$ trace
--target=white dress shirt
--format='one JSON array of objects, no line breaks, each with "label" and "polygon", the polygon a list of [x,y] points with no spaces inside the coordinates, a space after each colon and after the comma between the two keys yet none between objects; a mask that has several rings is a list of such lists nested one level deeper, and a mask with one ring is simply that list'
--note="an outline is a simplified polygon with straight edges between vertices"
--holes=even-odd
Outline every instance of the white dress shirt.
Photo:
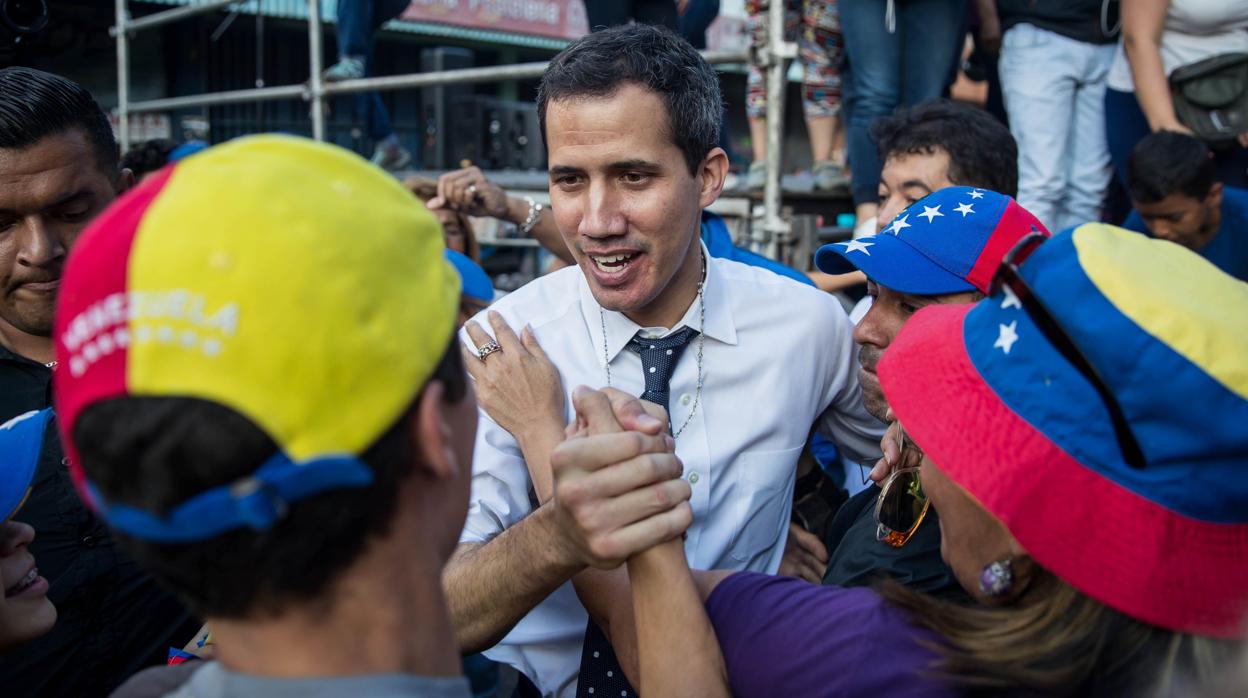
[{"label": "white dress shirt", "polygon": [[[692,491],[693,520],[684,547],[692,568],[775,572],[779,567],[787,534],[797,461],[814,423],[853,459],[877,457],[884,426],[863,409],[851,323],[837,301],[830,295],[767,270],[708,256],[704,293],[705,315],[702,395],[696,400],[698,338],[691,339],[670,380],[670,416],[674,431],[690,421],[675,443]],[[675,328],[642,328],[618,312],[600,310],[579,267],[572,266],[538,279],[492,305],[515,330],[528,324],[563,378],[569,421],[573,415],[569,393],[580,384],[597,388],[607,385],[604,346],[613,386],[632,395],[643,394],[644,382],[640,357],[626,346],[643,329],[649,336],[664,336],[686,326],[699,329],[700,310],[696,299]],[[567,582],[530,613],[486,656],[512,665],[531,678],[544,695],[574,696],[587,615]],[[527,516],[534,507],[530,477],[516,440],[482,412],[477,436],[470,506],[461,542],[486,542]],[[488,320],[479,314],[477,323],[490,332]],[[460,338],[473,347],[465,332]]]}]

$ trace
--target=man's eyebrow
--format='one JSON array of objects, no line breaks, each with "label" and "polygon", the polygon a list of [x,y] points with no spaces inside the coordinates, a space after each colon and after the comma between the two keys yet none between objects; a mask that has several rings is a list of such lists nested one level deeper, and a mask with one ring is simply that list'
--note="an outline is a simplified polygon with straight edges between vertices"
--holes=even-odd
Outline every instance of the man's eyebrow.
[{"label": "man's eyebrow", "polygon": [[640,159],[628,159],[630,160],[617,161],[610,164],[607,169],[618,171],[625,170],[645,170],[649,171],[660,170],[662,166],[657,163]]},{"label": "man's eyebrow", "polygon": [[[89,189],[79,189],[60,195],[54,200],[42,206],[42,210],[55,208],[80,201],[94,198],[95,194]],[[17,212],[11,209],[0,208],[0,215],[19,215]]]},{"label": "man's eyebrow", "polygon": [[45,206],[45,208],[52,208],[76,202],[83,199],[94,198],[94,193],[88,189],[81,189],[60,196],[56,199]]},{"label": "man's eyebrow", "polygon": [[931,193],[932,189],[926,182],[919,180],[909,180],[902,183],[900,189],[920,188]]},{"label": "man's eyebrow", "polygon": [[553,176],[569,174],[580,174],[582,170],[574,167],[561,165],[551,166],[548,170],[549,175]]}]

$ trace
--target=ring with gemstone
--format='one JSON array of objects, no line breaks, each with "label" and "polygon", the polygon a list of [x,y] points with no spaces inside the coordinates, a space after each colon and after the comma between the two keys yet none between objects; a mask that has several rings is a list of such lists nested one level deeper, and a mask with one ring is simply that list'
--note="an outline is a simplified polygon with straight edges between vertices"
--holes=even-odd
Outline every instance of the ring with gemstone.
[{"label": "ring with gemstone", "polygon": [[471,195],[475,195],[478,190],[476,184],[472,182],[467,188],[467,192]]},{"label": "ring with gemstone", "polygon": [[483,360],[489,355],[502,350],[501,346],[496,341],[492,340],[478,348],[477,352],[480,359]]}]

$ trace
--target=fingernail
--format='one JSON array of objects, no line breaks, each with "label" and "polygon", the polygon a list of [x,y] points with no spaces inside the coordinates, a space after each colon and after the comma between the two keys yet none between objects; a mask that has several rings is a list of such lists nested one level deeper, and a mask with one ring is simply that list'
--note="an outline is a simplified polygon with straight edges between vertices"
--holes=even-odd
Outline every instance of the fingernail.
[{"label": "fingernail", "polygon": [[572,394],[573,399],[576,400],[582,398],[590,389],[584,385],[580,385],[573,389]]},{"label": "fingernail", "polygon": [[674,451],[676,444],[675,440],[672,436],[664,434],[665,443],[668,449]]},{"label": "fingernail", "polygon": [[644,414],[639,417],[638,421],[644,426],[653,427],[659,427],[663,426],[661,421],[649,414]]}]

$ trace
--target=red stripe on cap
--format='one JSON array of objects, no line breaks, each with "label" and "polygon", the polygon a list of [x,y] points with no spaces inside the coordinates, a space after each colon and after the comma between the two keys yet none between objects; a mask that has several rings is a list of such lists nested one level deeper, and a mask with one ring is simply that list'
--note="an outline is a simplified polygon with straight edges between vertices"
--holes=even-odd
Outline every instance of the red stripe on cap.
[{"label": "red stripe on cap", "polygon": [[87,227],[73,247],[63,274],[54,326],[54,338],[59,365],[54,375],[54,398],[64,449],[69,458],[71,475],[84,501],[91,502],[82,486],[84,477],[71,436],[79,414],[85,406],[102,399],[125,394],[127,357],[129,344],[127,282],[130,253],[137,230],[152,201],[160,194],[175,168],[167,167],[117,200]]},{"label": "red stripe on cap", "polygon": [[963,338],[963,320],[973,305],[927,307],[910,319],[879,363],[878,374],[888,402],[911,436],[937,466],[999,519],[1037,562],[1080,591],[1139,620],[1177,631],[1228,638],[1240,637],[1248,599],[1248,524],[1212,524],[1184,517],[1122,487],[1074,459],[1005,405],[978,373],[966,351]]},{"label": "red stripe on cap", "polygon": [[1050,233],[1038,219],[1011,198],[996,227],[981,252],[966,279],[970,283],[979,291],[987,294],[993,279],[1005,256],[1021,238],[1034,230],[1041,233],[1046,237],[1050,237]]}]

